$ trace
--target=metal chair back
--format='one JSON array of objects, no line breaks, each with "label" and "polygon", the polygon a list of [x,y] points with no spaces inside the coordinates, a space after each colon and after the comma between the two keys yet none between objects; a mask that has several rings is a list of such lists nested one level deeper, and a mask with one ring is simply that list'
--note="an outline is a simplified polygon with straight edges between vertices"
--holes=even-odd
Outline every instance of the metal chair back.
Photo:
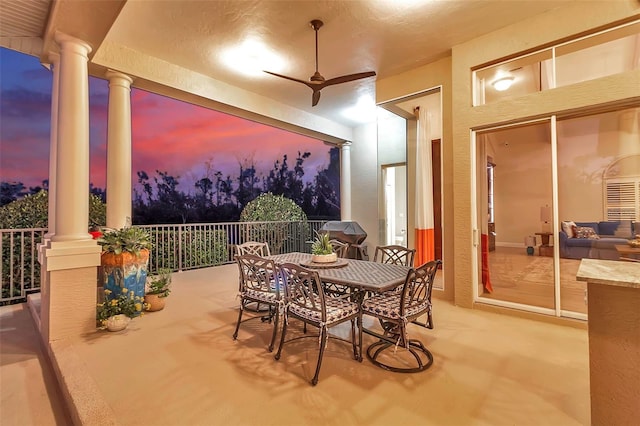
[{"label": "metal chair back", "polygon": [[332,246],[333,250],[336,254],[338,258],[346,258],[348,253],[349,245],[350,244],[335,239],[331,239],[330,242]]},{"label": "metal chair back", "polygon": [[236,245],[236,255],[244,255],[249,254],[258,256],[262,257],[266,257],[271,255],[268,243],[262,242],[249,241],[238,245]]},{"label": "metal chair back", "polygon": [[377,246],[374,255],[374,262],[400,265],[413,267],[415,254],[416,250],[407,248],[399,245],[389,245],[385,246]]}]

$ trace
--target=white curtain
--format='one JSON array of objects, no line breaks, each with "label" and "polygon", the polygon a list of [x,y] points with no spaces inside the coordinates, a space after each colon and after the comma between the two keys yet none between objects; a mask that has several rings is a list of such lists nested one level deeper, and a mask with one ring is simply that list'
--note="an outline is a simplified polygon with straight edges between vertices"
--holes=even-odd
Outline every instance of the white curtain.
[{"label": "white curtain", "polygon": [[418,122],[418,126],[416,150],[416,227],[415,242],[416,252],[415,265],[421,265],[426,262],[435,258],[434,231],[433,183],[432,166],[432,138],[430,132],[429,114],[426,108],[417,107],[415,111]]}]

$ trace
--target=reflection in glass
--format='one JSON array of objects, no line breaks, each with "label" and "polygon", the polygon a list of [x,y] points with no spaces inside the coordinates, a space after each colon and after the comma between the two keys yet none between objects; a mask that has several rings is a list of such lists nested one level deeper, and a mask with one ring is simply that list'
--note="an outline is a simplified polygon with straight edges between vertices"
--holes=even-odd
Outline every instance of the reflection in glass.
[{"label": "reflection in glass", "polygon": [[481,231],[481,248],[478,263],[480,267],[479,292],[481,298],[514,303],[542,308],[555,309],[553,251],[548,249],[553,243],[547,224],[541,220],[541,209],[552,205],[552,171],[550,125],[548,120],[536,123],[486,131],[477,134],[477,188],[483,193],[478,195],[478,220]]}]

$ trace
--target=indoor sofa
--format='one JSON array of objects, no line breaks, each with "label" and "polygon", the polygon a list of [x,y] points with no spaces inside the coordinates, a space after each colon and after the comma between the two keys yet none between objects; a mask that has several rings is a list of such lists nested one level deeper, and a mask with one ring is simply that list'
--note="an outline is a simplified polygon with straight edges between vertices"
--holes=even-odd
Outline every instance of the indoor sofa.
[{"label": "indoor sofa", "polygon": [[[588,258],[610,260],[619,260],[619,255],[614,245],[626,245],[628,240],[632,238],[636,233],[640,233],[640,222],[632,223],[628,221],[625,223],[617,221],[602,221],[600,222],[576,222],[572,235],[569,235],[570,229],[566,226],[567,222],[563,222],[563,226],[561,226],[558,240],[560,248],[560,257],[565,258],[577,259]],[[574,236],[576,228],[588,228],[593,228],[593,233],[592,237]]]}]

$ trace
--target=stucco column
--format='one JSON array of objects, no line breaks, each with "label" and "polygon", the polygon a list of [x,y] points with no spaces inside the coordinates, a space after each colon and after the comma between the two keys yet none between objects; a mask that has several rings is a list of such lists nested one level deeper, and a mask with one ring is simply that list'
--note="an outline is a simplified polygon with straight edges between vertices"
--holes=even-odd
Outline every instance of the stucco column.
[{"label": "stucco column", "polygon": [[341,221],[350,221],[352,213],[351,212],[351,160],[350,156],[351,148],[351,142],[345,142],[341,144],[341,154],[340,158],[341,162],[340,175],[340,192],[341,214]]},{"label": "stucco column", "polygon": [[92,239],[88,233],[89,201],[89,122],[87,54],[92,50],[87,43],[58,32],[54,37],[60,48],[60,59],[58,109],[56,177],[55,220],[55,233],[51,241],[63,241]]},{"label": "stucco column", "polygon": [[88,233],[89,199],[89,120],[87,55],[91,49],[87,43],[58,32],[54,38],[60,47],[58,68],[57,105],[57,119],[52,125],[52,132],[57,128],[55,140],[55,182],[49,186],[53,189],[55,207],[53,224],[55,232],[50,241],[44,248],[40,312],[40,333],[45,344],[67,338],[75,338],[95,330],[96,321],[97,267],[100,263],[101,249]]},{"label": "stucco column", "polygon": [[109,80],[109,93],[107,147],[107,200],[106,227],[119,229],[131,223],[132,212],[131,191],[131,116],[130,87],[133,81],[129,76],[109,69],[105,75]]}]

